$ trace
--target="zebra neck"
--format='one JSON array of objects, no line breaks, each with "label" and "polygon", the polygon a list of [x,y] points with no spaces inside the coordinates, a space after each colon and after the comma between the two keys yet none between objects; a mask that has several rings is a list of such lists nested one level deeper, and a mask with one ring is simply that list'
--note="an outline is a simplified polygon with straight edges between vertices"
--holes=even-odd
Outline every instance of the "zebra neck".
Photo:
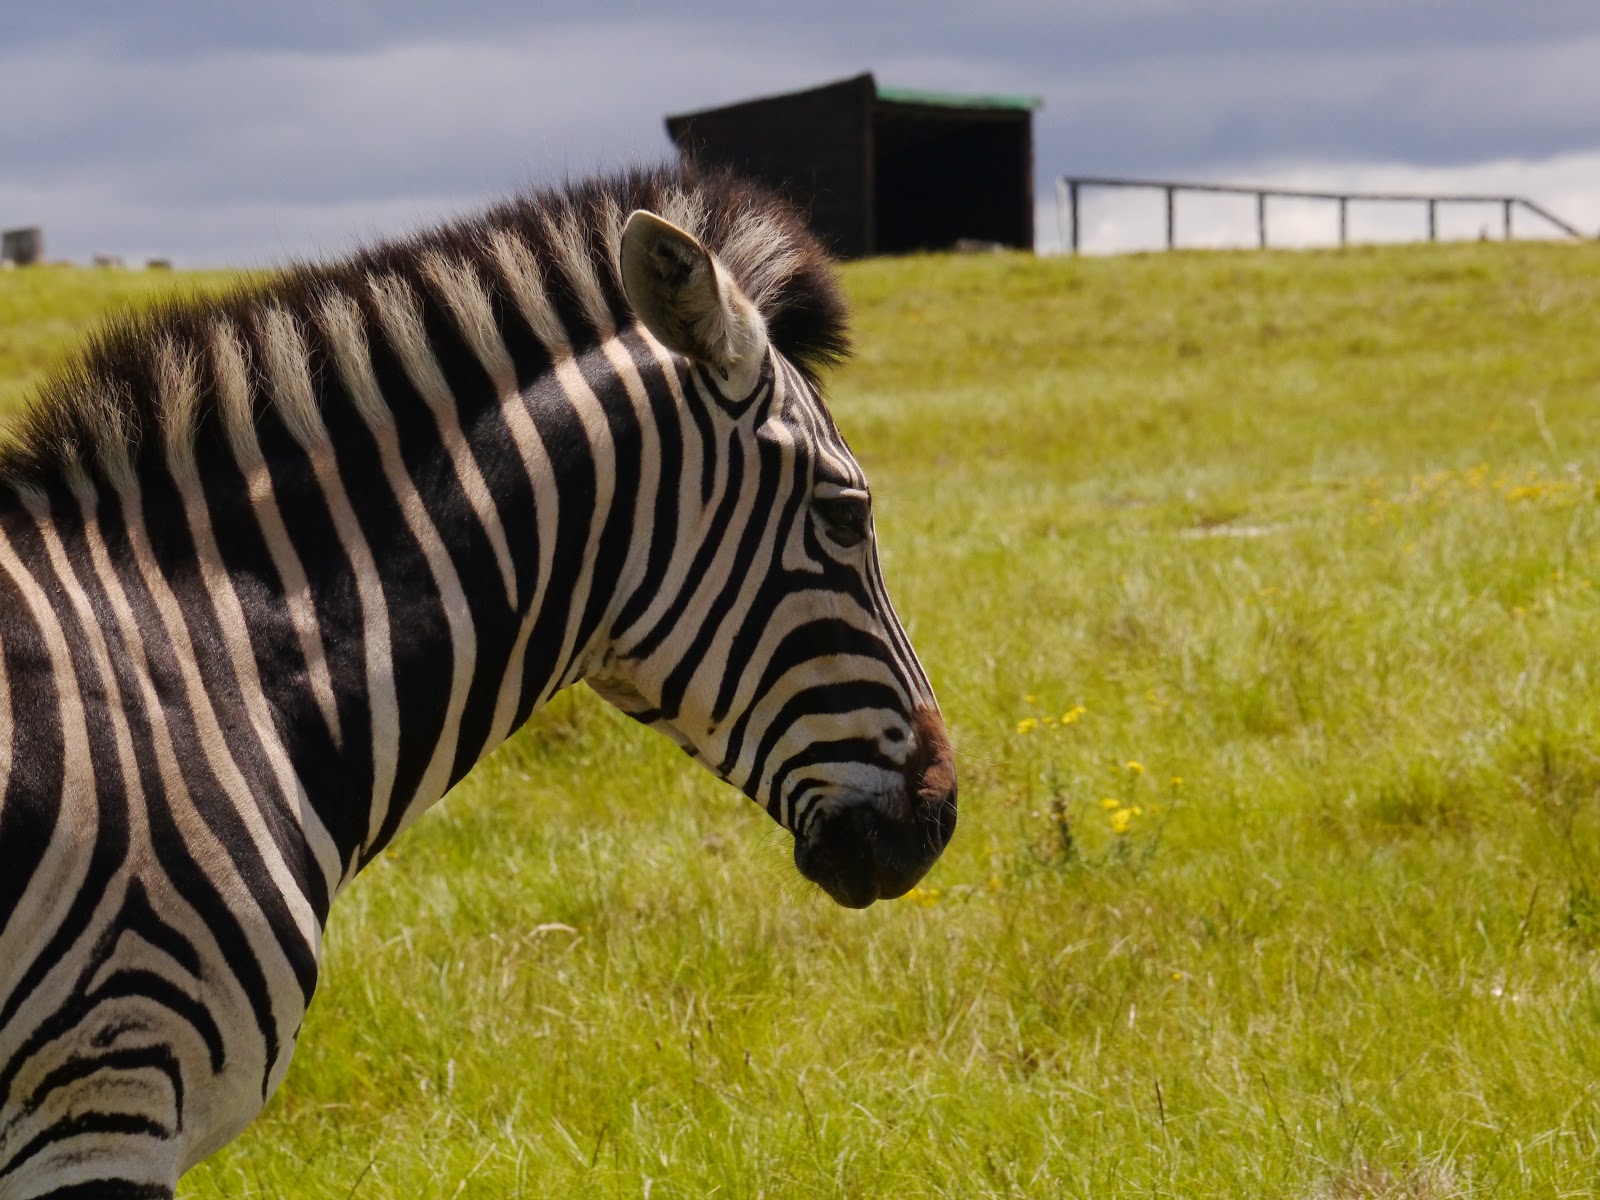
[{"label": "zebra neck", "polygon": [[[648,609],[665,554],[679,533],[666,471],[699,480],[699,465],[685,463],[686,381],[661,349],[631,331],[588,350],[490,371],[470,362],[428,373],[359,346],[344,354],[335,328],[324,351],[333,369],[312,373],[309,357],[284,334],[291,353],[258,353],[253,374],[232,339],[219,337],[205,381],[213,410],[252,410],[259,416],[92,469],[70,469],[17,493],[0,517],[21,561],[47,594],[82,592],[85,606],[58,614],[77,659],[97,635],[106,639],[106,678],[83,679],[85,694],[134,708],[180,701],[186,718],[169,732],[172,755],[219,781],[218,803],[256,803],[277,827],[294,829],[331,893],[559,689],[583,677],[606,648],[620,616]],[[132,724],[139,754],[163,753],[149,713]]]},{"label": "zebra neck", "polygon": [[[636,369],[630,384],[615,365],[635,358],[614,339],[580,359],[558,357],[524,383],[508,372],[443,379],[437,391],[392,389],[383,398],[392,419],[350,428],[329,420],[331,467],[310,466],[343,555],[353,606],[323,625],[360,631],[360,636],[312,641],[287,611],[290,595],[274,616],[286,643],[285,616],[308,664],[325,661],[327,684],[300,688],[295,761],[335,763],[341,804],[365,810],[338,812],[353,870],[366,862],[508,736],[557,690],[583,677],[608,636],[624,578],[638,570],[636,497],[644,467],[635,408],[645,395]],[[340,493],[333,480],[361,482]],[[311,586],[320,613],[325,591]]]},{"label": "zebra neck", "polygon": [[[305,680],[280,703],[299,712],[289,733],[314,806],[321,808],[321,763],[336,782],[333,820],[356,868],[365,863],[559,689],[581,678],[607,643],[616,612],[640,576],[649,512],[639,501],[660,457],[645,447],[648,410],[682,403],[676,380],[652,348],[632,334],[610,339],[580,357],[562,353],[527,365],[484,352],[433,377],[415,363],[398,379],[377,367],[366,378],[341,370],[338,379],[353,403],[325,402],[327,441],[320,447],[279,436],[266,457],[274,495],[304,507],[287,521],[290,544],[320,542],[320,553],[303,553],[312,611],[296,619],[291,588],[265,616],[289,662],[298,654],[307,667]],[[248,507],[255,516],[269,510],[257,482]],[[273,562],[280,579],[293,577],[292,566]],[[326,562],[335,569],[326,584],[315,577]],[[362,388],[379,389],[380,409]]]}]

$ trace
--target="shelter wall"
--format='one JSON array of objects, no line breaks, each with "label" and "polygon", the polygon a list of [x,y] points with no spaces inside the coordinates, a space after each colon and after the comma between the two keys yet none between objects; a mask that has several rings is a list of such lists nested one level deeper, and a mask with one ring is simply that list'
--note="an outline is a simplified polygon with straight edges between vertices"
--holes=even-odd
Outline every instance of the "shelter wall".
[{"label": "shelter wall", "polygon": [[668,132],[681,151],[698,162],[730,166],[782,191],[807,211],[813,229],[836,254],[854,258],[874,252],[870,224],[872,201],[866,154],[872,96],[869,80],[855,80],[797,95],[757,100],[725,108],[668,120]]}]

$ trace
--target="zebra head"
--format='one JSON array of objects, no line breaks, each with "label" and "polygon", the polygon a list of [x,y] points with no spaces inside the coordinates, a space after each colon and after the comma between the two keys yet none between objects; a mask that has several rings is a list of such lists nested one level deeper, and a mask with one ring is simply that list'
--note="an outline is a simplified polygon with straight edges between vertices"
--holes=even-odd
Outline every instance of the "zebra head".
[{"label": "zebra head", "polygon": [[811,378],[775,346],[766,320],[716,254],[687,231],[641,210],[627,222],[620,247],[621,280],[639,324],[640,353],[662,366],[682,409],[682,478],[662,478],[652,546],[670,536],[672,562],[640,601],[624,605],[601,669],[588,677],[592,686],[626,713],[670,735],[684,750],[747,794],[793,834],[796,867],[842,905],[859,907],[904,894],[923,876],[948,842],[956,821],[956,787],[951,750],[931,688],[887,596],[880,572],[868,482],[833,422]]}]

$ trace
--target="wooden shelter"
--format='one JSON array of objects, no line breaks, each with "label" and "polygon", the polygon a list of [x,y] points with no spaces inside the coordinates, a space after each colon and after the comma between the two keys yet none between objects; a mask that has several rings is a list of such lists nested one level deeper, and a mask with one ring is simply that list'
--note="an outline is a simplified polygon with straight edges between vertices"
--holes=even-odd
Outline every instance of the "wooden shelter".
[{"label": "wooden shelter", "polygon": [[809,213],[813,228],[843,257],[950,248],[964,239],[1032,250],[1034,234],[1032,114],[1042,103],[1035,97],[937,93],[880,87],[870,73],[819,87],[666,118],[666,129],[682,154],[702,163],[728,165],[780,189]]}]

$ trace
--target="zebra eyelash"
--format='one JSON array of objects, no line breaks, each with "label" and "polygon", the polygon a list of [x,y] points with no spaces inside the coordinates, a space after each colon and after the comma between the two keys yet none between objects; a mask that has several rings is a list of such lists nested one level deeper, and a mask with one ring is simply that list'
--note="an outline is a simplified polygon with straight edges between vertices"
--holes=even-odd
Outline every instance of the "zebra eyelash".
[{"label": "zebra eyelash", "polygon": [[871,495],[864,489],[825,481],[817,484],[813,490],[812,506],[829,538],[843,548],[849,549],[861,544],[869,536],[871,525]]}]

